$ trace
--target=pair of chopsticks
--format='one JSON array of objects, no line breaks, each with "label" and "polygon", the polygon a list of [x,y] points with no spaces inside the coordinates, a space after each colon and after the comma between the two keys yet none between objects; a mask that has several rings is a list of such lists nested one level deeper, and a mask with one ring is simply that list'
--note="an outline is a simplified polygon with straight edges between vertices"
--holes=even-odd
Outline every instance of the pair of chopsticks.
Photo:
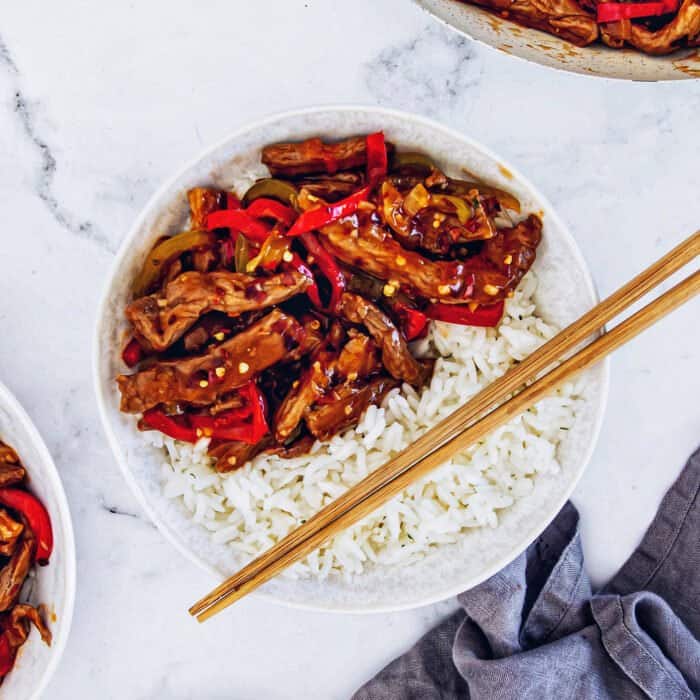
[{"label": "pair of chopsticks", "polygon": [[575,352],[584,343],[613,319],[670,276],[700,255],[700,231],[698,231],[547,342],[522,362],[514,367],[380,468],[368,476],[193,605],[188,611],[203,622],[246,595],[316,549],[329,539],[357,522],[422,477],[537,402],[574,375],[591,366],[700,292],[700,269],[610,330]]}]

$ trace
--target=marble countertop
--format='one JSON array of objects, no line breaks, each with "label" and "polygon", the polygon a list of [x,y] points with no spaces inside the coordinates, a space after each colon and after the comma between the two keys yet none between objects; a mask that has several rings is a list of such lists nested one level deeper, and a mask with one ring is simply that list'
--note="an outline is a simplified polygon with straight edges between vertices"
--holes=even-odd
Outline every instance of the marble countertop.
[{"label": "marble countertop", "polygon": [[[575,234],[603,295],[700,226],[700,133],[700,81],[650,85],[617,82],[565,74],[522,62],[469,41],[437,25],[408,0],[357,0],[340,11],[336,0],[278,0],[272,3],[171,1],[146,3],[42,2],[28,0],[5,9],[0,34],[0,213],[2,220],[0,296],[0,375],[37,423],[62,473],[74,519],[78,552],[78,595],[71,640],[46,698],[343,698],[453,608],[449,602],[413,611],[377,616],[342,616],[301,612],[249,598],[203,627],[191,621],[185,609],[212,581],[177,554],[144,517],[118,471],[100,426],[91,381],[91,341],[97,301],[116,250],[131,221],[162,180],[203,148],[246,122],[272,112],[314,104],[347,103],[379,104],[425,114],[479,139],[525,172],[552,201]],[[596,582],[604,582],[633,550],[664,493],[700,439],[698,301],[693,302],[614,355],[608,413],[594,457],[573,498],[580,509],[588,566]]]}]

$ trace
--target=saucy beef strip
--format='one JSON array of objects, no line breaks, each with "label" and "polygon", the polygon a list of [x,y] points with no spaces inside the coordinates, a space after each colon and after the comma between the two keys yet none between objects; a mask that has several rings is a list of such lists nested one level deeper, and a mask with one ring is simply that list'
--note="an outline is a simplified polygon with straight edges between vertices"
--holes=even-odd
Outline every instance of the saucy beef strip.
[{"label": "saucy beef strip", "polygon": [[[283,143],[266,146],[262,151],[262,161],[268,168],[273,176],[292,177],[313,174],[334,174],[339,171],[357,168],[366,165],[366,138],[361,136],[334,143],[325,143],[319,138],[312,138],[298,143]],[[387,152],[394,149],[387,143]]]},{"label": "saucy beef strip", "polygon": [[0,487],[10,486],[18,483],[24,480],[26,473],[20,462],[19,455],[9,446],[0,441]]},{"label": "saucy beef strip", "polygon": [[190,209],[190,228],[194,230],[206,229],[206,219],[209,214],[219,210],[227,208],[229,196],[225,191],[213,188],[201,187],[195,187],[187,191],[187,196]]},{"label": "saucy beef strip", "polygon": [[271,439],[269,435],[256,444],[251,444],[240,441],[233,441],[221,443],[210,448],[208,453],[215,461],[215,468],[218,472],[223,473],[229,472],[241,467],[253,458],[271,444]]},{"label": "saucy beef strip", "polygon": [[339,353],[334,349],[325,349],[315,353],[308,368],[292,388],[281,404],[274,417],[275,440],[279,443],[284,443],[295,431],[312,405],[324,396],[335,381],[342,380],[358,381],[381,369],[377,354],[377,345],[364,334],[356,333],[345,345]]},{"label": "saucy beef strip", "polygon": [[0,442],[0,465],[16,465],[21,463],[18,456],[14,449],[4,443]]},{"label": "saucy beef strip", "polygon": [[23,481],[26,475],[24,468],[19,464],[6,463],[0,462],[0,488],[14,485]]},{"label": "saucy beef strip", "polygon": [[471,3],[484,7],[495,12],[501,16],[526,26],[542,30],[582,47],[590,44],[598,38],[599,31],[595,15],[588,12],[574,0],[470,0]]},{"label": "saucy beef strip", "polygon": [[447,254],[454,244],[492,238],[496,233],[496,229],[486,211],[478,190],[474,189],[469,195],[468,200],[456,196],[432,193],[428,191],[422,182],[418,183],[404,196],[388,179],[382,183],[378,201],[378,211],[383,222],[389,226],[404,246],[410,249],[421,248],[430,252],[443,255]]},{"label": "saucy beef strip", "polygon": [[480,256],[508,278],[508,289],[515,289],[534,262],[536,257],[536,250],[541,240],[542,234],[542,221],[536,215],[530,215],[528,218],[511,228],[499,230],[497,236],[485,242]]},{"label": "saucy beef strip", "polygon": [[333,202],[348,196],[352,194],[364,185],[364,179],[363,173],[347,172],[345,173],[338,173],[333,176],[318,176],[305,178],[299,181],[299,186],[304,188],[309,194],[320,198],[329,202]]},{"label": "saucy beef strip", "polygon": [[9,561],[0,571],[0,611],[5,611],[11,608],[17,601],[23,584],[33,563],[36,544],[35,535],[25,522],[21,538],[14,551]]},{"label": "saucy beef strip", "polygon": [[347,382],[334,388],[321,405],[313,408],[308,412],[305,419],[310,432],[319,440],[327,440],[335,434],[357,423],[364,412],[371,404],[379,405],[388,392],[401,384],[398,380],[385,376],[378,376],[366,382]]},{"label": "saucy beef strip", "polygon": [[0,555],[10,557],[14,553],[18,540],[24,529],[23,524],[13,519],[5,509],[0,509]]},{"label": "saucy beef strip", "polygon": [[163,290],[131,302],[126,308],[125,315],[132,325],[137,339],[144,348],[161,353],[176,341],[206,313],[217,311],[233,316],[279,304],[306,290],[309,285],[309,279],[299,272],[289,271],[268,277],[257,277],[248,274],[223,271],[205,273],[192,271],[183,273],[167,284]]},{"label": "saucy beef strip", "polygon": [[629,21],[606,23],[601,25],[601,38],[606,44],[615,48],[621,48],[626,42],[640,50],[653,55],[663,55],[671,53],[684,45],[695,46],[700,40],[700,2],[696,0],[684,0],[674,18],[664,26],[654,31],[641,24]]},{"label": "saucy beef strip", "polygon": [[14,606],[10,612],[4,615],[0,625],[2,628],[2,634],[7,637],[10,647],[14,649],[23,645],[29,635],[30,629],[30,623],[34,625],[45,643],[50,646],[52,639],[52,635],[38,609],[28,604],[19,604]]},{"label": "saucy beef strip", "polygon": [[[270,314],[225,342],[212,347],[206,354],[181,360],[157,362],[147,369],[131,375],[119,375],[116,380],[122,396],[121,411],[128,413],[140,413],[163,403],[185,403],[196,406],[206,406],[215,402],[217,398],[246,383],[265,369],[289,357],[300,347],[305,335],[304,328],[297,320],[275,308]],[[213,372],[217,381],[209,381]]]},{"label": "saucy beef strip", "polygon": [[423,384],[427,380],[431,368],[422,364],[413,357],[403,336],[388,316],[374,304],[363,297],[352,293],[344,293],[341,298],[338,311],[351,323],[364,325],[381,349],[382,362],[388,372],[395,378],[416,386]]},{"label": "saucy beef strip", "polygon": [[332,350],[321,350],[312,355],[311,364],[291,389],[279,407],[273,419],[275,439],[280,444],[285,442],[293,433],[303,418],[305,413],[312,404],[325,393],[331,382],[334,365],[338,354]]},{"label": "saucy beef strip", "polygon": [[488,270],[470,270],[466,263],[459,261],[433,261],[414,251],[405,249],[378,221],[363,212],[325,226],[319,230],[326,248],[342,262],[388,282],[394,282],[426,299],[437,300],[444,303],[463,303],[471,301],[488,304],[496,301],[506,288],[507,280],[502,274]]}]

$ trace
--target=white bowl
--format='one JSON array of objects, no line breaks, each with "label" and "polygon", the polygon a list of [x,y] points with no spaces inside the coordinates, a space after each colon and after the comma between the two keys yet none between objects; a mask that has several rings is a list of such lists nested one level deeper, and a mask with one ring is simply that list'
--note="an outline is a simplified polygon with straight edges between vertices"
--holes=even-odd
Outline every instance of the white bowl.
[{"label": "white bowl", "polygon": [[[94,367],[98,403],[107,435],[124,475],[153,521],[183,553],[219,578],[231,573],[239,564],[226,546],[212,544],[209,533],[188,518],[182,505],[162,496],[160,480],[161,452],[147,445],[135,428],[134,417],[121,414],[114,377],[123,370],[119,355],[125,327],[123,312],[133,280],[153,242],[163,234],[175,231],[186,222],[187,212],[185,193],[190,186],[210,183],[228,187],[244,172],[260,171],[260,147],[273,142],[302,139],[316,134],[331,140],[383,129],[388,139],[402,148],[427,152],[449,170],[459,173],[462,166],[492,183],[509,189],[521,199],[526,211],[541,212],[544,222],[544,238],[537,264],[544,315],[560,325],[572,320],[596,303],[596,295],[585,264],[574,241],[547,201],[515,170],[469,138],[429,120],[387,109],[359,107],[325,107],[292,112],[270,117],[238,131],[197,158],[162,187],[147,204],[121,246],[101,302],[96,329]],[[522,500],[503,515],[499,529],[476,531],[420,562],[399,568],[377,567],[350,582],[335,579],[322,582],[276,578],[261,589],[262,594],[291,605],[327,610],[361,612],[393,610],[418,606],[448,597],[485,579],[517,556],[546,526],[567,499],[586,466],[598,434],[606,397],[607,365],[589,371],[589,392],[584,410],[561,449],[562,472],[557,479],[542,479],[532,496]]]},{"label": "white bowl", "polygon": [[525,27],[504,19],[484,9],[455,0],[413,0],[421,7],[433,16],[464,35],[517,57],[547,66],[571,72],[595,76],[640,81],[658,81],[700,78],[700,49],[686,49],[667,56],[650,56],[630,48],[616,50],[601,44],[596,44],[581,48],[545,32]]},{"label": "white bowl", "polygon": [[70,514],[60,477],[46,446],[31,420],[18,402],[5,386],[0,383],[0,439],[16,451],[28,473],[31,491],[40,499],[49,512],[54,536],[54,548],[49,565],[42,567],[34,567],[35,577],[32,582],[29,602],[35,605],[44,604],[48,612],[47,622],[53,636],[51,647],[44,644],[36,630],[32,629],[30,636],[19,652],[15,666],[0,687],[0,699],[24,700],[39,698],[58,665],[69,635],[74,605],[76,572],[74,536]]}]

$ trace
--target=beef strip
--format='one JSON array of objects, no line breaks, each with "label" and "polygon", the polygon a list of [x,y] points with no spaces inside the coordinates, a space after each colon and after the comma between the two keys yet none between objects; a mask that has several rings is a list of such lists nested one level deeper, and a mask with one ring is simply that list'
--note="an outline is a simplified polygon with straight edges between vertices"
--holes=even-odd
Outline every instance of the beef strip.
[{"label": "beef strip", "polygon": [[598,39],[598,27],[595,16],[589,13],[574,0],[470,0],[471,3],[485,7],[497,13],[501,16],[528,27],[532,27],[553,34],[578,46],[586,46]]},{"label": "beef strip", "polygon": [[[131,375],[120,375],[116,380],[122,395],[121,410],[127,413],[140,413],[163,403],[185,403],[197,406],[211,405],[220,397],[243,385],[267,368],[295,354],[304,340],[305,330],[297,320],[275,308],[270,314],[232,338],[212,348],[204,355],[173,361],[157,362],[147,369]],[[218,368],[224,375],[215,381],[209,381],[210,373]]]},{"label": "beef strip", "polygon": [[235,441],[220,443],[210,448],[208,453],[215,461],[215,469],[221,473],[227,473],[243,466],[261,452],[272,442],[269,435],[256,444],[251,444],[240,441]]},{"label": "beef strip", "polygon": [[32,531],[25,522],[22,536],[9,561],[0,571],[0,611],[5,611],[9,609],[16,603],[24,582],[33,562],[36,545],[35,537]]},{"label": "beef strip", "polygon": [[338,173],[333,176],[319,176],[311,178],[305,178],[299,182],[299,186],[304,188],[308,193],[329,202],[333,202],[348,196],[360,188],[364,183],[364,176],[360,173],[347,172],[349,173]]},{"label": "beef strip", "polygon": [[0,509],[0,554],[9,557],[14,553],[18,540],[24,529],[23,524],[13,519],[4,509]]},{"label": "beef strip", "polygon": [[275,439],[278,443],[284,443],[294,432],[308,409],[316,400],[322,396],[330,385],[337,355],[335,351],[320,350],[312,355],[311,364],[292,388],[280,405],[273,420]]},{"label": "beef strip", "polygon": [[144,348],[158,352],[163,351],[179,339],[204,314],[217,310],[231,316],[276,305],[306,290],[309,285],[309,278],[295,271],[288,271],[270,277],[262,278],[247,274],[224,271],[205,273],[191,271],[183,273],[165,286],[164,290],[136,300],[126,307],[126,317],[131,322],[136,336]]},{"label": "beef strip", "polygon": [[433,261],[414,251],[407,250],[377,221],[362,213],[322,227],[320,232],[326,246],[341,261],[374,276],[414,291],[418,296],[447,303],[463,303],[470,301],[491,304],[506,287],[507,279],[499,273],[487,270],[470,270],[468,264],[460,261]]},{"label": "beef strip", "polygon": [[311,435],[307,433],[299,436],[287,444],[281,445],[275,445],[264,450],[267,454],[276,455],[285,459],[289,459],[308,454],[316,439]]},{"label": "beef strip", "polygon": [[536,257],[536,250],[541,240],[542,232],[542,223],[538,216],[531,215],[526,219],[509,229],[501,229],[496,237],[485,242],[484,246],[480,255],[508,278],[508,289],[515,289],[534,262]]},{"label": "beef strip", "polygon": [[[366,164],[366,140],[363,136],[348,139],[340,142],[328,144],[323,142],[320,138],[313,138],[297,143],[283,143],[266,146],[262,151],[262,161],[269,169],[273,176],[293,177],[318,173],[333,174],[339,171],[360,167]],[[394,148],[387,143],[387,151],[391,152]]]},{"label": "beef strip", "polygon": [[19,464],[4,463],[0,461],[0,488],[14,485],[21,482],[25,479],[26,473],[25,469]]},{"label": "beef strip", "polygon": [[18,456],[14,449],[4,443],[0,442],[0,465],[16,465],[21,463]]},{"label": "beef strip", "polygon": [[226,192],[218,189],[202,187],[196,187],[188,190],[187,195],[188,201],[190,208],[190,228],[194,230],[206,229],[206,219],[209,214],[215,211],[226,208],[228,196]]},{"label": "beef strip", "polygon": [[684,0],[677,13],[670,22],[656,30],[652,30],[643,25],[632,22],[618,22],[601,24],[601,37],[605,43],[616,48],[622,47],[626,41],[638,49],[652,55],[663,55],[673,52],[685,44],[690,46],[696,45],[700,38],[700,2],[696,0]]},{"label": "beef strip", "polygon": [[381,365],[377,356],[377,345],[364,334],[356,332],[348,341],[339,353],[333,349],[324,349],[315,353],[308,368],[292,387],[277,411],[273,420],[276,442],[281,443],[287,441],[297,428],[311,406],[327,392],[334,382],[349,379],[353,381],[361,380],[380,370]]},{"label": "beef strip", "polygon": [[379,195],[378,210],[384,223],[389,226],[404,246],[410,249],[421,248],[435,254],[446,255],[454,244],[492,238],[497,232],[486,212],[478,190],[474,189],[467,201],[460,197],[455,198],[470,210],[471,218],[463,222],[458,215],[455,200],[441,194],[435,194],[428,191],[421,181],[417,184],[405,196],[388,180],[384,180]]},{"label": "beef strip", "polygon": [[353,381],[365,378],[380,371],[382,366],[379,356],[377,343],[366,335],[351,328],[349,333],[350,338],[342,349],[335,366],[335,372],[336,378]]},{"label": "beef strip", "polygon": [[28,604],[18,604],[13,607],[9,614],[5,615],[2,621],[3,632],[6,636],[11,648],[17,648],[23,645],[29,635],[30,629],[30,623],[34,625],[45,643],[50,646],[52,639],[52,635],[38,609]]},{"label": "beef strip", "polygon": [[365,298],[351,293],[344,293],[341,298],[338,311],[351,323],[364,325],[374,340],[381,347],[382,362],[387,371],[395,378],[416,386],[424,384],[429,375],[430,368],[417,361],[411,353],[404,338],[389,317],[376,306]]},{"label": "beef strip", "polygon": [[370,404],[379,405],[388,392],[401,384],[395,379],[384,376],[378,376],[366,382],[357,383],[348,381],[332,390],[329,400],[309,411],[305,419],[310,432],[319,440],[327,440],[335,434],[357,423],[359,419]]}]

